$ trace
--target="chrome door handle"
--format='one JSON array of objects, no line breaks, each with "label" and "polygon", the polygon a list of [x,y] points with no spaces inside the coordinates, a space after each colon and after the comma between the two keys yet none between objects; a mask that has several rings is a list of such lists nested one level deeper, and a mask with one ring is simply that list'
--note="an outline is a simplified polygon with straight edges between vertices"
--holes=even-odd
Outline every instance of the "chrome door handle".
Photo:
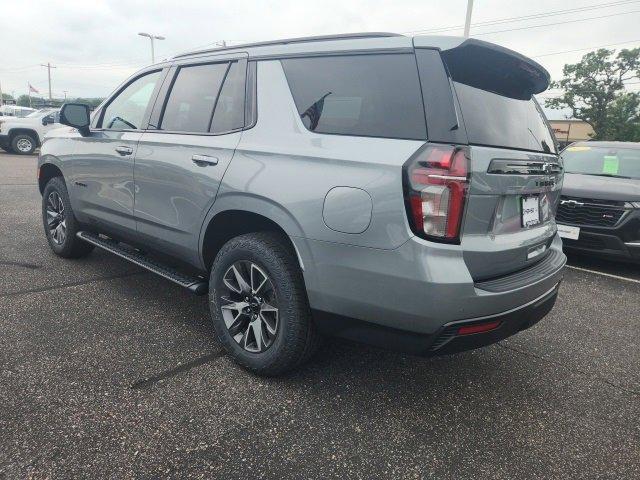
[{"label": "chrome door handle", "polygon": [[119,146],[115,148],[115,151],[118,152],[121,156],[125,156],[130,155],[133,153],[133,149],[131,147],[123,146]]},{"label": "chrome door handle", "polygon": [[200,155],[196,154],[192,156],[192,162],[197,165],[201,167],[214,166],[218,164],[219,158],[206,155]]}]

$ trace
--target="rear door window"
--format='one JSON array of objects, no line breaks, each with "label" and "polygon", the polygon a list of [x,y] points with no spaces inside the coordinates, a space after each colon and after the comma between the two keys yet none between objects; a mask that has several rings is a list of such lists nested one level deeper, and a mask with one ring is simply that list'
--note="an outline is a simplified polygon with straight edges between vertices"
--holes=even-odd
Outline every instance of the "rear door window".
[{"label": "rear door window", "polygon": [[178,71],[166,103],[160,126],[160,130],[183,132],[209,132],[216,100],[229,65],[228,63],[209,64],[181,67]]},{"label": "rear door window", "polygon": [[233,62],[231,64],[216,104],[210,131],[214,133],[221,133],[239,129],[244,126],[245,103],[245,84],[246,62]]},{"label": "rear door window", "polygon": [[426,126],[416,62],[413,54],[370,54],[366,55],[335,56],[287,59],[281,61],[297,108],[306,129],[319,133],[426,140]]}]

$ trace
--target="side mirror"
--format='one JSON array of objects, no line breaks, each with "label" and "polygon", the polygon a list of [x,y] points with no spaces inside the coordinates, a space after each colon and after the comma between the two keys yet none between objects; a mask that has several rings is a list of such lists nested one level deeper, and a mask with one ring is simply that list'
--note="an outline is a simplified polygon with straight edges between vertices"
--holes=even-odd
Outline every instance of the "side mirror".
[{"label": "side mirror", "polygon": [[81,135],[85,136],[89,134],[90,116],[90,110],[88,106],[84,104],[74,103],[65,103],[60,110],[60,123],[64,125],[70,126],[78,129]]}]

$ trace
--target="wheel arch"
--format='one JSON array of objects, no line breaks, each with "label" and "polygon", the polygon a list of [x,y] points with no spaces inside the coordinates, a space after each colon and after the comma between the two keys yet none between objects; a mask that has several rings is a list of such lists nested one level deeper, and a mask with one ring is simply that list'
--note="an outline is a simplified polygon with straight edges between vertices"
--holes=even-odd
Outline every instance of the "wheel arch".
[{"label": "wheel arch", "polygon": [[300,253],[292,239],[290,233],[277,221],[264,213],[245,208],[230,208],[219,211],[210,217],[203,227],[200,244],[201,261],[206,270],[209,270],[218,252],[225,243],[235,237],[243,234],[261,231],[272,231],[280,233],[287,239],[301,266],[304,269]]},{"label": "wheel arch", "polygon": [[58,176],[64,178],[62,171],[58,166],[50,162],[46,162],[38,167],[38,184],[40,193],[42,194],[47,183],[53,178]]},{"label": "wheel arch", "polygon": [[37,147],[41,146],[40,138],[36,130],[27,128],[17,128],[13,128],[8,132],[9,142],[12,142],[16,135],[25,134],[33,137],[35,141]]}]

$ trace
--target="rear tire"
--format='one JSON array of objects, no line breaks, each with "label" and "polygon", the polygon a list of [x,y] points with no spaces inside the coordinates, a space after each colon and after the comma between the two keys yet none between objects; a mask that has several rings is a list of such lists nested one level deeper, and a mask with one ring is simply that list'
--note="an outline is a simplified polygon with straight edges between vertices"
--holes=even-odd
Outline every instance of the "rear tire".
[{"label": "rear tire", "polygon": [[11,148],[12,152],[21,155],[28,155],[33,154],[37,147],[37,143],[35,139],[31,136],[27,134],[19,134],[14,136],[11,142]]},{"label": "rear tire", "polygon": [[217,254],[211,270],[209,288],[210,307],[215,332],[226,351],[238,364],[255,373],[267,376],[279,375],[294,369],[309,359],[318,348],[321,340],[312,318],[302,274],[295,254],[286,238],[275,232],[258,232],[239,236],[226,243]]},{"label": "rear tire", "polygon": [[42,213],[44,230],[51,250],[57,255],[64,258],[79,258],[87,255],[94,249],[93,245],[79,239],[76,235],[80,230],[80,226],[74,215],[63,177],[53,177],[45,186],[42,197]]}]

